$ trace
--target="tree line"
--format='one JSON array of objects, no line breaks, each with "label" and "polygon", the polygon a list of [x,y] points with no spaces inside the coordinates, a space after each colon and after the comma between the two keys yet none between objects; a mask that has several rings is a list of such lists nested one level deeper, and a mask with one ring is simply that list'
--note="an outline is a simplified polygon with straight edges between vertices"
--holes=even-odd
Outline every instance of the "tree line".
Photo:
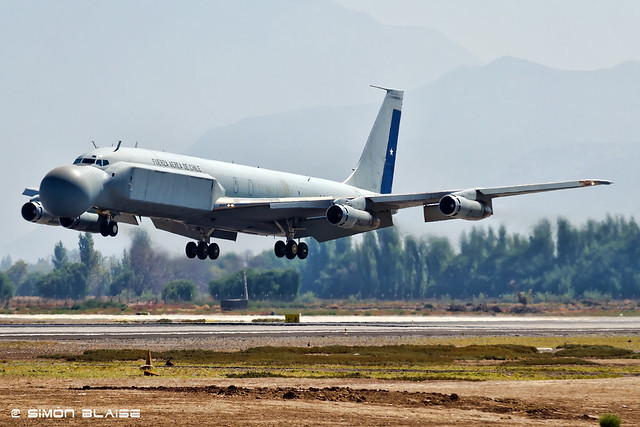
[{"label": "tree line", "polygon": [[529,235],[508,232],[503,225],[498,228],[478,226],[460,235],[455,245],[448,237],[428,237],[402,236],[396,227],[366,233],[358,238],[345,238],[320,244],[312,240],[308,242],[310,255],[306,260],[282,260],[268,250],[256,255],[229,253],[212,262],[195,262],[179,255],[173,256],[158,250],[144,231],[134,232],[129,248],[119,257],[104,257],[94,249],[92,235],[79,233],[78,249],[71,252],[58,242],[50,259],[30,264],[5,257],[0,266],[0,298],[6,301],[14,295],[38,295],[43,297],[81,299],[87,296],[146,299],[189,300],[209,294],[216,299],[240,297],[244,291],[244,275],[246,275],[250,299],[294,299],[298,294],[311,292],[319,298],[414,299],[447,297],[465,299],[477,296],[496,297],[526,293],[543,299],[554,297],[574,298],[583,297],[640,298],[640,229],[634,220],[611,216],[601,221],[590,221],[578,227],[561,217],[553,223],[545,219],[537,223]]},{"label": "tree line", "polygon": [[508,232],[504,226],[497,228],[478,226],[460,236],[457,249],[447,237],[431,237],[420,239],[410,236],[402,238],[394,227],[366,234],[360,243],[354,243],[345,239],[322,245],[310,245],[311,261],[300,266],[303,279],[302,291],[312,291],[321,298],[340,298],[351,296],[362,298],[397,299],[436,298],[445,296],[466,299],[476,296],[500,297],[525,292],[543,299],[554,296],[570,297],[640,298],[640,230],[635,220],[609,216],[601,221],[590,221],[578,228],[563,218],[558,218],[554,226],[548,219],[538,222],[528,236]]}]

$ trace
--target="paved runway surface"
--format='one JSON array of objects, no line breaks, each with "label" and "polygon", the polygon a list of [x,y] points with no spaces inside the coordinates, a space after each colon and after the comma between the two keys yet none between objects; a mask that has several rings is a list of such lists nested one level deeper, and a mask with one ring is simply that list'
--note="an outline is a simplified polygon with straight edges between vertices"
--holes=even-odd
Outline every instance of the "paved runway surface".
[{"label": "paved runway surface", "polygon": [[[302,323],[296,324],[272,323],[251,323],[252,316],[223,316],[205,317],[206,323],[184,323],[191,321],[202,321],[203,316],[162,316],[163,319],[171,319],[172,323],[158,323],[154,317],[144,316],[144,323],[140,316],[94,316],[58,317],[49,315],[37,318],[20,316],[0,316],[0,340],[41,340],[109,338],[132,338],[209,337],[233,335],[238,336],[326,336],[343,334],[389,336],[549,336],[620,335],[640,335],[640,317],[584,317],[438,316],[411,317],[407,316],[382,317],[350,316],[303,316]],[[135,323],[121,323],[127,321],[137,320]]]}]

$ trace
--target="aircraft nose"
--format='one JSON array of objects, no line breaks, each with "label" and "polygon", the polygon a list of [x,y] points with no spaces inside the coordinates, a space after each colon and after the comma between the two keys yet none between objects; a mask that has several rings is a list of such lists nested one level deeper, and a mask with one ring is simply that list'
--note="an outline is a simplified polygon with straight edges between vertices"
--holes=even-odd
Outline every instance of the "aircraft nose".
[{"label": "aircraft nose", "polygon": [[91,166],[66,165],[53,169],[44,177],[40,185],[40,199],[45,209],[54,216],[65,217],[77,217],[93,206],[103,187],[104,172]]}]

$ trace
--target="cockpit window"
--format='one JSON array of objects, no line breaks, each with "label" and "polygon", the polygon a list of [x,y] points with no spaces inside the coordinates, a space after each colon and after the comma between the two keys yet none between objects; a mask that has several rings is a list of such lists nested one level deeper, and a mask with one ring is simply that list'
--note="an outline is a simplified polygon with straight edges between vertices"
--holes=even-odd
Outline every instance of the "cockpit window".
[{"label": "cockpit window", "polygon": [[94,164],[100,167],[105,167],[109,165],[110,164],[109,160],[98,158],[97,160],[95,155],[90,158],[86,158],[80,157],[74,160],[73,164],[76,165],[92,165]]}]

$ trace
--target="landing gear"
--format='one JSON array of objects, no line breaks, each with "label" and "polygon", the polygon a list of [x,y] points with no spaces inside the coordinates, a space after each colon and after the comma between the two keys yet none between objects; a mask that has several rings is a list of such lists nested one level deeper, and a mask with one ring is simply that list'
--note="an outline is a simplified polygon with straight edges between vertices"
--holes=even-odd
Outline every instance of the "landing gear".
[{"label": "landing gear", "polygon": [[285,245],[285,241],[278,241],[275,243],[274,250],[275,255],[279,258],[285,257],[290,260],[296,258],[296,255],[300,260],[305,259],[308,255],[308,247],[306,243],[302,242],[298,244],[293,240],[289,240]]},{"label": "landing gear", "polygon": [[280,240],[275,243],[274,249],[275,255],[279,258],[281,258],[285,256],[286,252],[286,243]]},{"label": "landing gear", "polygon": [[307,258],[308,254],[308,247],[306,243],[304,242],[300,242],[297,246],[297,255],[299,259],[303,260]]},{"label": "landing gear", "polygon": [[185,252],[188,258],[192,259],[197,257],[198,259],[203,260],[207,258],[214,260],[218,258],[220,253],[220,249],[218,244],[214,243],[208,244],[203,241],[198,243],[194,242],[188,242],[185,248]]},{"label": "landing gear", "polygon": [[102,236],[106,237],[111,236],[111,237],[115,237],[118,233],[119,228],[117,222],[113,221],[104,221],[100,226],[100,232]]},{"label": "landing gear", "polygon": [[185,251],[188,258],[192,259],[196,257],[197,253],[197,244],[194,242],[188,242],[186,245]]},{"label": "landing gear", "polygon": [[287,242],[285,249],[285,256],[290,260],[295,258],[297,254],[297,245],[295,241],[291,240]]},{"label": "landing gear", "polygon": [[208,256],[208,244],[205,242],[199,242],[197,246],[196,254],[199,259],[202,260],[206,259]]},{"label": "landing gear", "polygon": [[220,253],[220,249],[217,243],[211,243],[208,247],[208,257],[212,260],[214,260],[218,258]]}]

